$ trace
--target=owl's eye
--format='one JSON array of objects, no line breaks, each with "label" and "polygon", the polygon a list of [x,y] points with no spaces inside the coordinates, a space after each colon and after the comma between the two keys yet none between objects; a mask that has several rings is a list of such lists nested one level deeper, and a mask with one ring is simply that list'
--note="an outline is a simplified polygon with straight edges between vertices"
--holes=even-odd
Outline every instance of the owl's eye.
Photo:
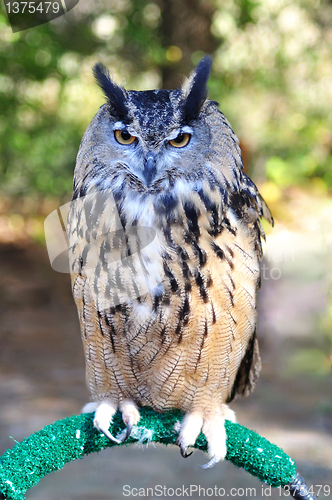
[{"label": "owl's eye", "polygon": [[126,130],[115,130],[114,134],[117,141],[119,143],[123,145],[129,145],[133,143],[136,139],[136,137],[132,135]]},{"label": "owl's eye", "polygon": [[175,147],[180,148],[184,147],[185,146],[189,143],[191,136],[190,134],[186,133],[180,133],[176,138],[169,141],[170,144]]}]

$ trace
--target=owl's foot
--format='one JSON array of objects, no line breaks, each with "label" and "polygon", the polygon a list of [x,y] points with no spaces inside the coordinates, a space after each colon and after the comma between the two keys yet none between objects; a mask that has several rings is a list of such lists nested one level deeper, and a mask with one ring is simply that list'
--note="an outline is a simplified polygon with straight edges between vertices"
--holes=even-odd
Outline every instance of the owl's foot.
[{"label": "owl's foot", "polygon": [[94,403],[89,403],[81,410],[85,413],[95,411],[94,422],[94,426],[113,442],[119,444],[128,439],[131,433],[133,425],[137,424],[140,418],[139,412],[135,404],[130,401],[124,401],[119,408],[122,413],[122,419],[126,425],[126,429],[123,437],[119,439],[113,436],[109,431],[110,424],[112,423],[113,417],[117,410],[117,405],[110,400],[103,400],[105,401]]},{"label": "owl's foot", "polygon": [[136,406],[133,402],[129,401],[124,401],[120,407],[120,409],[122,413],[122,417],[123,421],[126,425],[126,432],[124,437],[122,440],[122,442],[127,440],[129,437],[131,433],[133,426],[137,424],[140,418],[140,414]]},{"label": "owl's foot", "polygon": [[189,456],[186,451],[188,446],[193,446],[200,432],[203,431],[208,443],[208,454],[210,461],[201,467],[205,469],[213,467],[216,463],[225,458],[227,450],[226,445],[226,433],[224,424],[226,420],[236,421],[235,415],[233,411],[229,409],[227,405],[222,405],[219,411],[203,412],[196,411],[186,414],[182,422],[177,443],[180,447],[181,455],[185,457]]}]

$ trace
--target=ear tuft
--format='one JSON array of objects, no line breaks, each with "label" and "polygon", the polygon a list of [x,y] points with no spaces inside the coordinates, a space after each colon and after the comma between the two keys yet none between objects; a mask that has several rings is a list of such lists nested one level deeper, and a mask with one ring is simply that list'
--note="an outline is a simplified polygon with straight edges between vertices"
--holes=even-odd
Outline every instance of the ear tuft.
[{"label": "ear tuft", "polygon": [[206,85],[210,74],[212,63],[212,57],[207,54],[199,63],[196,68],[190,76],[187,82],[182,86],[182,92],[184,97],[182,115],[182,123],[188,123],[196,119],[207,96],[207,87]]},{"label": "ear tuft", "polygon": [[128,120],[128,110],[126,106],[126,95],[125,90],[115,84],[112,80],[106,67],[103,64],[99,63],[93,67],[93,73],[98,84],[103,91],[105,96],[111,105],[117,117],[123,121]]}]

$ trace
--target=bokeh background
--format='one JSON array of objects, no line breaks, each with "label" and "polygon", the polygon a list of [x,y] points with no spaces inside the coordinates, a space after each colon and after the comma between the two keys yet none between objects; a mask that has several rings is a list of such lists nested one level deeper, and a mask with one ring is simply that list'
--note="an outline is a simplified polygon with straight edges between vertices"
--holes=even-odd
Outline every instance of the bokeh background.
[{"label": "bokeh background", "polygon": [[[246,172],[253,178],[274,214],[275,228],[266,227],[267,240],[262,268],[262,288],[259,298],[259,333],[263,362],[262,376],[254,393],[249,398],[236,400],[233,405],[239,421],[281,446],[298,462],[298,467],[316,494],[322,484],[319,498],[332,498],[332,405],[331,367],[332,343],[332,112],[332,0],[107,0],[82,0],[70,13],[47,24],[14,34],[9,25],[2,2],[0,9],[0,439],[0,453],[28,434],[57,419],[79,412],[89,397],[84,381],[84,362],[75,307],[70,291],[69,276],[52,271],[49,263],[43,233],[44,218],[53,210],[70,200],[75,157],[85,128],[104,100],[101,92],[94,83],[91,68],[96,61],[104,62],[117,82],[133,89],[176,88],[205,53],[213,53],[214,61],[208,95],[219,102],[240,140]],[[147,450],[133,447],[107,451],[72,464],[45,479],[26,496],[31,500],[106,500],[123,498],[123,486],[144,487],[160,484],[169,487],[194,484],[204,487],[256,488],[255,499],[269,496],[255,478],[225,462],[206,472],[196,466],[207,459],[200,451],[183,461],[177,449],[150,446]],[[276,499],[285,495],[277,489],[269,497]]]}]

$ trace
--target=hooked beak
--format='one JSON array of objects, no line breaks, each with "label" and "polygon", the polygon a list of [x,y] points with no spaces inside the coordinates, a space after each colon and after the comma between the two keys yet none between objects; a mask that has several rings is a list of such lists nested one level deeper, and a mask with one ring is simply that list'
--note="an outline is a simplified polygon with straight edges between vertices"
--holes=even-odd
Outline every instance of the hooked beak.
[{"label": "hooked beak", "polygon": [[144,167],[143,174],[145,178],[147,186],[149,187],[154,178],[156,174],[156,161],[155,156],[151,153],[149,153],[146,158]]}]

